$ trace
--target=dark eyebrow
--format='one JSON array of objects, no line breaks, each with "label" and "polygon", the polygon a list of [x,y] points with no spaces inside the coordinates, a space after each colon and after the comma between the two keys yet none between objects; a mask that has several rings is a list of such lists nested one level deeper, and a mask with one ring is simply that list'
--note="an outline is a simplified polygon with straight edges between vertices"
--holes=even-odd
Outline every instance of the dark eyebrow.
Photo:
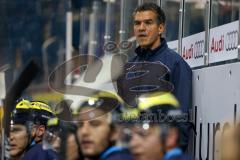
[{"label": "dark eyebrow", "polygon": [[153,21],[153,19],[146,19],[143,21]]},{"label": "dark eyebrow", "polygon": [[142,21],[136,20],[134,20],[134,23],[140,23]]},{"label": "dark eyebrow", "polygon": [[151,19],[146,19],[148,20],[144,20],[144,23],[153,23],[155,21]]},{"label": "dark eyebrow", "polygon": [[[149,18],[151,19],[143,19],[142,21],[153,21],[153,19]],[[139,21],[141,20],[133,20],[135,21]]]},{"label": "dark eyebrow", "polygon": [[145,19],[141,21],[139,20],[134,20],[134,23],[145,22],[153,22],[153,19]]}]

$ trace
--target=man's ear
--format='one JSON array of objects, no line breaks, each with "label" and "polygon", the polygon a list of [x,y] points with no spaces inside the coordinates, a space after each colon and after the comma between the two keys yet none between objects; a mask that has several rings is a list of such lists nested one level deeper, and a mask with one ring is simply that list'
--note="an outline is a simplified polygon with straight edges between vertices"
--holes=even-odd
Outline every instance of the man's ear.
[{"label": "man's ear", "polygon": [[115,142],[119,139],[120,135],[120,131],[118,127],[114,127],[111,131],[110,137],[110,141],[113,142]]},{"label": "man's ear", "polygon": [[160,35],[165,31],[165,24],[163,24],[161,23],[158,28],[159,32],[159,36]]},{"label": "man's ear", "polygon": [[169,130],[166,141],[166,145],[167,149],[172,149],[178,146],[178,142],[179,136],[178,130],[176,128],[173,128],[169,129]]},{"label": "man's ear", "polygon": [[33,137],[35,137],[37,132],[37,128],[34,126],[31,131],[32,138]]},{"label": "man's ear", "polygon": [[36,129],[35,136],[38,137],[42,137],[44,134],[45,130],[45,126],[43,125],[39,125]]}]

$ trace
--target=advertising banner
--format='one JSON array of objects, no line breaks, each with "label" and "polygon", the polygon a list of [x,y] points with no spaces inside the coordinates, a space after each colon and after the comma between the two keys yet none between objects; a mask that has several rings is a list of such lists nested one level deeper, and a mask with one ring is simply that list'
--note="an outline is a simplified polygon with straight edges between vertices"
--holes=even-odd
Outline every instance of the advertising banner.
[{"label": "advertising banner", "polygon": [[204,64],[204,60],[205,42],[205,32],[201,32],[201,33],[196,34],[186,37],[182,39],[182,55],[181,55],[187,62],[191,67],[196,67],[205,65]]},{"label": "advertising banner", "polygon": [[239,21],[235,21],[227,24],[210,29],[209,49],[209,63],[219,62],[222,61],[234,59],[238,58],[238,41],[239,25]]}]

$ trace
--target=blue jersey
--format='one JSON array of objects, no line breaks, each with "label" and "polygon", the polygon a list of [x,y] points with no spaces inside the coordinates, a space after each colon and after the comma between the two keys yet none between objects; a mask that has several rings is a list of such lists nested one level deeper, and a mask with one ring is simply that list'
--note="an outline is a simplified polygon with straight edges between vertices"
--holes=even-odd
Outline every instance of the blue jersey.
[{"label": "blue jersey", "polygon": [[37,144],[32,147],[25,153],[23,158],[21,159],[24,160],[58,160],[57,153],[52,150],[45,150],[43,149],[41,144]]},{"label": "blue jersey", "polygon": [[99,160],[133,160],[132,156],[131,155],[128,150],[121,147],[118,147],[114,146],[109,148],[100,155]]},{"label": "blue jersey", "polygon": [[193,160],[195,159],[191,157],[184,154],[180,148],[175,148],[167,152],[166,153],[162,159],[163,160]]}]

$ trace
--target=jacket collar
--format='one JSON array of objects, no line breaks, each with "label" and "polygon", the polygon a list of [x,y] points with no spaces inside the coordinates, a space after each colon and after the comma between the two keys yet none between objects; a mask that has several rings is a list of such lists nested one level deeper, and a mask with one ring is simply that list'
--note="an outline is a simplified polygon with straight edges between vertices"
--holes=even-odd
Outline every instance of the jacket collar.
[{"label": "jacket collar", "polygon": [[183,153],[181,149],[177,147],[167,152],[166,153],[163,159],[166,160],[171,159],[169,158],[177,157],[183,155]]},{"label": "jacket collar", "polygon": [[146,59],[146,57],[150,57],[154,55],[154,54],[158,52],[161,53],[167,46],[166,40],[163,38],[161,38],[161,42],[160,46],[159,46],[156,48],[152,50],[148,48],[141,48],[140,46],[135,49],[135,53],[140,57]]}]

